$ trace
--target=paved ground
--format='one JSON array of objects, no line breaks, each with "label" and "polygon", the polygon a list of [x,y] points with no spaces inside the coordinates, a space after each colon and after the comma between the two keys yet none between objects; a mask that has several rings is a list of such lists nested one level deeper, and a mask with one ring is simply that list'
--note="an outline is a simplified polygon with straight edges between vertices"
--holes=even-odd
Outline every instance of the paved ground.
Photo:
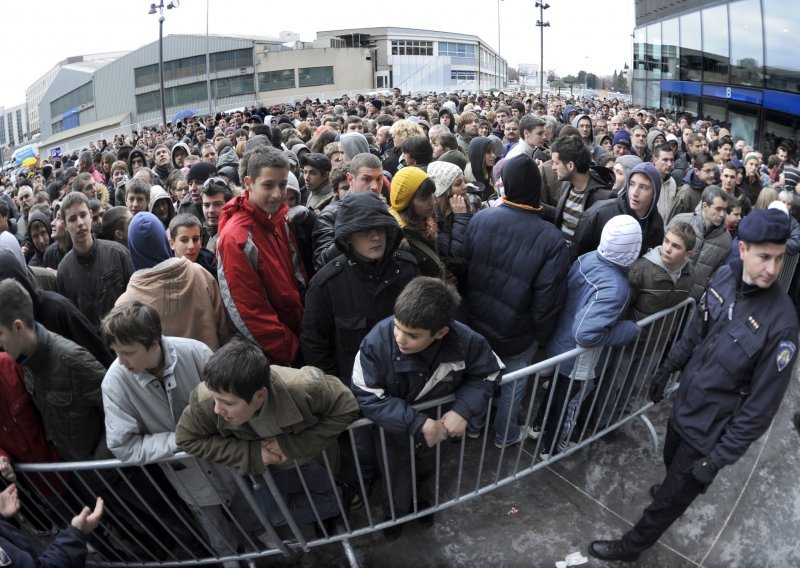
[{"label": "paved ground", "polygon": [[[481,566],[504,567],[551,567],[571,552],[579,551],[586,555],[590,540],[619,536],[635,522],[648,502],[647,489],[664,475],[660,455],[654,454],[645,427],[637,420],[622,427],[612,440],[604,440],[549,467],[498,490],[439,513],[434,526],[426,531],[414,523],[405,524],[403,536],[395,542],[387,542],[380,533],[358,538],[352,542],[358,562],[362,567],[464,567]],[[800,450],[800,437],[790,424],[793,413],[800,409],[800,387],[796,375],[771,430],[753,446],[739,464],[723,469],[706,495],[700,497],[654,548],[642,554],[636,567],[743,567],[800,566]],[[347,566],[340,545],[329,545],[280,564],[300,566]],[[649,413],[660,435],[664,430],[668,408],[663,404]],[[587,566],[614,566],[590,558]],[[512,506],[519,512],[509,515]]]}]

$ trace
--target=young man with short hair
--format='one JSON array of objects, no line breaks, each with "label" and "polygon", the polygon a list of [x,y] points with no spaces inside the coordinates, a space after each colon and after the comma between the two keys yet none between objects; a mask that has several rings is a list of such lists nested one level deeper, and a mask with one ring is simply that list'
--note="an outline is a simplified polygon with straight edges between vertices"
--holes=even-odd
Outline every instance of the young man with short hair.
[{"label": "young man with short hair", "polygon": [[572,245],[578,223],[586,211],[596,202],[617,196],[612,189],[615,177],[612,171],[604,167],[598,168],[591,168],[591,155],[579,135],[566,135],[558,138],[551,147],[552,167],[561,186],[559,202],[556,207],[544,205],[545,217],[554,221],[555,226],[561,230],[568,244]]},{"label": "young man with short hair", "polygon": [[306,188],[308,192],[305,205],[317,212],[321,212],[331,201],[333,197],[333,192],[329,178],[332,165],[331,160],[323,154],[308,153],[301,156],[300,161]]},{"label": "young man with short hair", "polygon": [[287,225],[286,215],[289,209],[284,202],[288,184],[289,163],[283,153],[271,147],[259,147],[247,152],[247,174],[244,179],[246,191],[225,205],[220,216],[217,247],[218,275],[222,295],[233,325],[249,341],[260,346],[273,362],[288,365],[297,359],[303,310],[301,292],[307,287],[307,277],[296,238]]},{"label": "young man with short hair", "polygon": [[225,204],[233,198],[233,193],[228,184],[224,179],[217,177],[207,179],[203,186],[201,197],[203,214],[205,218],[203,225],[204,237],[208,239],[204,246],[208,250],[214,253],[216,248],[216,244],[218,239],[218,226],[220,214]]},{"label": "young man with short hair", "polygon": [[710,153],[702,152],[693,159],[692,167],[683,178],[683,184],[678,192],[676,196],[669,214],[669,222],[677,215],[687,213],[692,213],[700,202],[704,189],[714,183],[716,168],[713,158]]},{"label": "young man with short hair", "polygon": [[128,249],[116,242],[95,238],[91,232],[91,217],[88,200],[83,193],[73,192],[67,195],[62,202],[60,212],[66,224],[66,229],[72,241],[73,247],[58,265],[57,281],[58,289],[80,309],[98,330],[102,318],[113,306],[116,300],[124,291],[133,272],[133,267]]},{"label": "young man with short hair", "polygon": [[[243,475],[261,475],[268,468],[296,522],[314,522],[317,518],[305,492],[292,489],[299,485],[298,467],[313,498],[313,503],[321,521],[334,517],[340,512],[322,457],[326,451],[330,463],[337,463],[337,438],[358,416],[358,405],[353,395],[337,378],[312,367],[297,369],[270,365],[262,350],[251,342],[234,339],[209,359],[203,371],[205,382],[196,386],[177,425],[175,439],[179,448],[202,459],[234,468]],[[256,497],[273,526],[284,524],[285,520],[269,491],[262,486],[256,492]]]},{"label": "young man with short hair", "polygon": [[88,351],[69,340],[52,332],[35,322],[31,296],[19,282],[11,278],[0,281],[0,346],[26,369],[26,386],[39,412],[47,439],[52,441],[64,461],[88,461],[110,457],[104,434],[102,405],[100,389],[105,369]]},{"label": "young man with short hair", "polygon": [[671,174],[674,168],[674,159],[675,153],[671,145],[665,144],[654,147],[652,161],[661,177],[661,191],[657,203],[657,209],[662,218],[665,222],[677,194],[677,188],[676,183]]},{"label": "young man with short hair", "polygon": [[[435,446],[448,438],[464,436],[469,420],[476,419],[485,412],[497,379],[504,366],[481,335],[454,319],[461,298],[453,287],[436,278],[419,276],[413,279],[397,298],[393,315],[379,322],[362,341],[353,369],[352,388],[363,414],[384,430],[388,465],[379,459],[383,477],[391,486],[395,516],[401,517],[414,512],[412,483],[417,482],[417,504],[419,509],[429,508],[433,502],[431,474],[435,471]],[[435,410],[417,411],[412,404],[445,396],[455,394],[452,406],[439,420],[435,418]],[[401,526],[384,529],[385,537],[393,540],[400,536]],[[385,518],[391,518],[391,505],[386,497],[383,505]],[[410,462],[410,436],[415,439],[414,466]],[[375,429],[375,444],[381,444],[381,432]],[[413,466],[417,477],[411,475]]]},{"label": "young man with short hair", "polygon": [[125,204],[134,216],[141,212],[149,210],[151,186],[145,180],[135,177],[126,183],[125,192]]},{"label": "young man with short hair", "polygon": [[707,282],[719,266],[723,264],[730,253],[732,240],[725,224],[728,194],[717,186],[708,186],[702,193],[702,198],[693,213],[688,213],[676,215],[671,222],[682,221],[690,224],[694,230],[697,238],[697,243],[691,261],[695,274],[695,280],[691,296],[698,302],[705,291]]}]

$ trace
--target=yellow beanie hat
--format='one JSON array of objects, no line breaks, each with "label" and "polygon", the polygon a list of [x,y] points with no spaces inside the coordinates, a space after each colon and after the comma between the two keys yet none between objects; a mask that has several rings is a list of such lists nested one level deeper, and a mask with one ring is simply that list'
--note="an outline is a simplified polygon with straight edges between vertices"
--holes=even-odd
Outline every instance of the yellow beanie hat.
[{"label": "yellow beanie hat", "polygon": [[422,183],[430,177],[418,167],[408,166],[401,169],[396,173],[391,182],[390,199],[391,208],[397,212],[405,210],[410,204],[416,192]]}]

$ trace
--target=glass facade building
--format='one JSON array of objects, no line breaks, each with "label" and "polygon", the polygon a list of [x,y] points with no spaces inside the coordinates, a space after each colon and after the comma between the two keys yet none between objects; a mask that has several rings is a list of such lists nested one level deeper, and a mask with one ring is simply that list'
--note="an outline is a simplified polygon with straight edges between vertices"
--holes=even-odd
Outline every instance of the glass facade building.
[{"label": "glass facade building", "polygon": [[741,138],[770,154],[779,143],[787,143],[793,156],[798,157],[798,141],[800,125],[800,7],[795,0],[639,0],[636,4],[636,27],[634,31],[632,90],[633,103],[674,113],[689,113],[694,118],[710,119],[729,128],[735,140]]}]

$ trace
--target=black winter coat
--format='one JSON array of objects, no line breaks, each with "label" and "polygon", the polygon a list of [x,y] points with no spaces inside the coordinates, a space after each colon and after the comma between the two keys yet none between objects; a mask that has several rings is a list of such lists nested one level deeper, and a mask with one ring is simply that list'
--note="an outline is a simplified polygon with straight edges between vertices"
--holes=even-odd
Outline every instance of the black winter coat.
[{"label": "black winter coat", "polygon": [[[371,193],[361,193],[349,196],[340,203],[335,227],[337,248],[345,252],[328,263],[312,278],[307,293],[300,341],[305,363],[319,368],[329,374],[338,376],[346,385],[350,385],[354,361],[361,342],[374,325],[392,314],[395,300],[409,281],[419,274],[417,263],[411,254],[396,250],[402,238],[401,229],[379,196]],[[353,233],[377,227],[385,228],[387,241],[383,259],[377,262],[369,262],[359,257],[350,249],[349,238]]]}]

